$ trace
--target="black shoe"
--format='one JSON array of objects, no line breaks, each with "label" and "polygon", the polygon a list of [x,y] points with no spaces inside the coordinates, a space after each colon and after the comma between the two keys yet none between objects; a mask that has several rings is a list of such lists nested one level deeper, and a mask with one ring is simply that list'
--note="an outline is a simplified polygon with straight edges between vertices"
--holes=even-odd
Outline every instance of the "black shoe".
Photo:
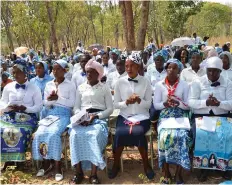
[{"label": "black shoe", "polygon": [[153,170],[150,170],[150,171],[146,173],[147,178],[150,180],[152,180],[155,176],[155,174]]},{"label": "black shoe", "polygon": [[209,170],[201,170],[201,173],[199,177],[198,176],[198,181],[203,182],[207,181],[208,171]]},{"label": "black shoe", "polygon": [[77,174],[77,175],[72,178],[74,179],[72,179],[70,184],[81,184],[81,182],[82,182],[84,178],[84,174],[82,173],[81,173]]},{"label": "black shoe", "polygon": [[101,184],[97,176],[98,175],[93,175],[89,177],[89,180],[90,184]]},{"label": "black shoe", "polygon": [[110,179],[114,179],[117,175],[119,171],[119,169],[118,167],[114,173],[113,170],[109,170],[108,173],[108,178]]}]

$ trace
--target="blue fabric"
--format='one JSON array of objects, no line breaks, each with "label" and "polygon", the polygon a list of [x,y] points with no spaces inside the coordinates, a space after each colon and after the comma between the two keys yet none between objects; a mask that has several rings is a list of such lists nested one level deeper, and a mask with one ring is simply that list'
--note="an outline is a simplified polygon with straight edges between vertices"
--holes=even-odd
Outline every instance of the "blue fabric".
[{"label": "blue fabric", "polygon": [[24,84],[21,85],[17,83],[16,82],[15,87],[17,89],[21,88],[24,89],[26,88],[26,85]]},{"label": "blue fabric", "polygon": [[45,74],[44,78],[43,79],[42,81],[38,76],[37,76],[31,79],[30,82],[34,84],[40,88],[42,96],[42,99],[44,99],[44,92],[46,85],[48,82],[53,80],[53,78],[49,75]]},{"label": "blue fabric", "polygon": [[232,181],[226,181],[221,183],[218,185],[223,185],[228,184],[232,185]]},{"label": "blue fabric", "polygon": [[57,161],[60,161],[61,157],[62,147],[61,136],[62,134],[65,130],[67,126],[70,122],[71,113],[71,109],[63,107],[55,106],[54,107],[47,110],[47,115],[45,116],[51,115],[58,116],[59,120],[55,121],[55,122],[48,126],[46,126],[40,125],[35,133],[35,135],[33,141],[32,148],[33,158],[36,160],[49,159],[53,159]]},{"label": "blue fabric", "polygon": [[58,64],[63,68],[65,69],[67,66],[67,62],[65,60],[61,59],[57,60],[56,60],[53,65],[57,63]]},{"label": "blue fabric", "polygon": [[[184,169],[189,170],[190,170],[191,166],[189,154],[190,147],[192,146],[192,139],[191,132],[187,130],[183,129],[161,129],[159,133],[158,134],[158,143],[159,163],[159,167],[162,168],[164,163],[165,162],[171,164],[179,165],[183,167]],[[161,123],[162,118],[168,118],[172,117],[177,118],[184,117],[188,117],[188,112],[183,110],[179,108],[167,108],[169,109],[164,109],[161,111],[160,116],[158,121],[158,125],[162,124]]]},{"label": "blue fabric", "polygon": [[165,63],[168,59],[168,51],[164,49],[160,50],[158,50],[158,51],[154,53],[153,58],[154,62],[158,56],[161,56],[164,60]]},{"label": "blue fabric", "polygon": [[45,74],[49,74],[48,64],[44,61],[40,61],[40,64],[41,62],[44,67]]},{"label": "blue fabric", "polygon": [[131,135],[130,132],[130,126],[125,124],[124,122],[126,119],[120,115],[119,115],[117,120],[116,127],[116,131],[114,139],[113,147],[113,151],[115,151],[118,147],[123,146],[131,146],[144,147],[147,151],[148,147],[147,144],[147,140],[145,134],[150,128],[150,120],[144,120],[139,123],[141,124],[135,125],[134,126],[133,125]]},{"label": "blue fabric", "polygon": [[[196,128],[196,138],[195,143],[194,158],[193,163],[195,168],[207,169],[220,170],[224,171],[228,170],[232,170],[232,119],[230,118],[223,117],[219,117],[217,123],[216,131],[214,132],[210,132],[202,130],[198,128]],[[211,160],[211,159],[215,159],[216,160]]]},{"label": "blue fabric", "polygon": [[25,161],[25,153],[30,142],[31,135],[35,129],[37,125],[38,120],[35,114],[21,113],[17,113],[11,112],[9,113],[5,113],[1,116],[0,116],[1,138],[1,162],[14,161]]},{"label": "blue fabric", "polygon": [[171,63],[173,63],[177,64],[178,67],[181,72],[184,68],[183,64],[177,59],[173,58],[171,59],[170,59],[166,62],[165,67],[165,69],[167,65]]},{"label": "blue fabric", "polygon": [[86,126],[80,126],[82,125],[76,126],[77,127],[71,129],[70,136],[70,145],[71,161],[72,167],[80,162],[81,162],[83,170],[90,170],[91,168],[91,163],[95,165],[99,168],[103,170],[104,169],[106,165],[102,154],[107,144],[108,138],[108,133],[107,124],[104,120],[95,119],[92,125]]}]

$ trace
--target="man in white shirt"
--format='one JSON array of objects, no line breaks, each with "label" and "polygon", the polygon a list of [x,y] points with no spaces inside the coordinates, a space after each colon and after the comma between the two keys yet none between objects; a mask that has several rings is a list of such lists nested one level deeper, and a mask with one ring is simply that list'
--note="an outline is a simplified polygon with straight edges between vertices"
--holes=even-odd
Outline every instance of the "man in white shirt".
[{"label": "man in white shirt", "polygon": [[114,89],[115,85],[118,80],[119,79],[127,75],[127,73],[125,71],[125,60],[121,59],[118,59],[116,63],[116,68],[117,70],[109,74],[107,78],[106,84],[110,87],[112,95],[114,95]]},{"label": "man in white shirt", "polygon": [[75,87],[77,90],[78,86],[87,81],[86,77],[85,66],[87,63],[91,58],[92,57],[88,54],[83,54],[85,55],[81,55],[79,59],[80,63],[81,70],[78,70],[74,73],[73,74],[71,81],[75,86]]},{"label": "man in white shirt", "polygon": [[200,37],[198,37],[196,33],[193,33],[193,41],[195,45],[197,45],[201,44],[202,41]]},{"label": "man in white shirt", "polygon": [[199,52],[193,52],[191,58],[192,63],[190,67],[183,69],[180,75],[180,79],[185,81],[189,84],[190,84],[196,79],[205,75],[206,74],[205,69],[200,67],[200,65],[202,58]]}]

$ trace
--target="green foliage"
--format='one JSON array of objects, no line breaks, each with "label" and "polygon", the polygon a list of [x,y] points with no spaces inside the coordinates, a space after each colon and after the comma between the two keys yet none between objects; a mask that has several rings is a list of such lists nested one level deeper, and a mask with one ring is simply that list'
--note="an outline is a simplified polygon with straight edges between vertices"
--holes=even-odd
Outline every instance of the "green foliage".
[{"label": "green foliage", "polygon": [[200,12],[193,16],[191,16],[186,24],[188,28],[189,33],[193,30],[201,35],[206,35],[211,37],[214,36],[219,36],[223,33],[225,33],[225,26],[232,23],[232,11],[230,7],[217,3],[204,3],[204,5],[202,8]]}]

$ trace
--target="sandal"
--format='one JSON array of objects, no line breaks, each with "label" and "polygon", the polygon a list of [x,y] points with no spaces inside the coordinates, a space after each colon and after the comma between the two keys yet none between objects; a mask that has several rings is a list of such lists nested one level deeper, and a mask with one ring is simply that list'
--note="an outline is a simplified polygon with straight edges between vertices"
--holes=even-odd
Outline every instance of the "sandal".
[{"label": "sandal", "polygon": [[77,173],[79,174],[75,175],[69,184],[81,184],[81,182],[82,182],[84,178],[84,174],[82,173]]},{"label": "sandal", "polygon": [[101,184],[97,176],[98,175],[91,175],[89,178],[90,185],[91,184]]},{"label": "sandal", "polygon": [[171,184],[171,178],[160,177],[162,178],[160,178],[160,183],[163,184]]}]

